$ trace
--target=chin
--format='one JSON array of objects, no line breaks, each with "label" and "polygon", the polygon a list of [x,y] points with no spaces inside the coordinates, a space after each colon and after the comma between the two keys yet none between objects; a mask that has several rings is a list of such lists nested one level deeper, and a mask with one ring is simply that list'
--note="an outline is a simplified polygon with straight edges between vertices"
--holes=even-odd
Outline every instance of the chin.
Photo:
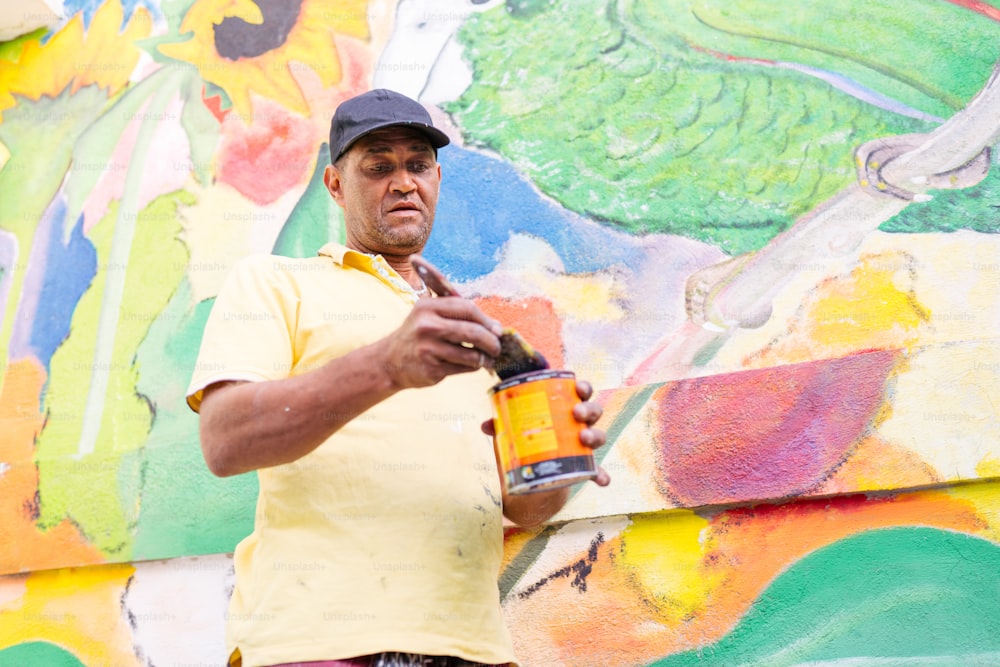
[{"label": "chin", "polygon": [[423,229],[411,231],[407,230],[402,230],[397,228],[382,234],[380,239],[385,247],[398,251],[419,252],[426,244],[429,238],[430,233],[430,229]]}]

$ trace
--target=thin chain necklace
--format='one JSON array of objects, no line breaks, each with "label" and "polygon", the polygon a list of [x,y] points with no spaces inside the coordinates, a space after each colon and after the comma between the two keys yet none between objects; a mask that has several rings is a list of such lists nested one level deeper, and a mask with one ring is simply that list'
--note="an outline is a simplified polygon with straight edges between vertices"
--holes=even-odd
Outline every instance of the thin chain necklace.
[{"label": "thin chain necklace", "polygon": [[426,284],[421,277],[421,287],[418,289],[413,288],[411,285],[395,272],[390,272],[390,268],[381,255],[369,253],[362,253],[372,258],[374,267],[383,278],[403,291],[409,292],[418,297],[424,296],[429,292]]}]

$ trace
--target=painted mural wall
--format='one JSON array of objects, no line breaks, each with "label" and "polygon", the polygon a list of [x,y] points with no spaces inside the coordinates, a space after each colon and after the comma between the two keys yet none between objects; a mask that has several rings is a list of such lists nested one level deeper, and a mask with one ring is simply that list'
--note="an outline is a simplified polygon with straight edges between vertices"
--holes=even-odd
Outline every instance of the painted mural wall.
[{"label": "painted mural wall", "polygon": [[614,480],[609,488],[580,487],[556,521],[537,530],[508,530],[500,590],[525,665],[1000,665],[1000,171],[994,149],[1000,136],[1000,2],[930,0],[765,2],[760,0],[67,0],[65,22],[0,44],[0,665],[221,666],[232,548],[252,527],[256,478],[215,479],[201,462],[196,417],[183,402],[205,319],[228,268],[249,253],[309,256],[327,239],[342,240],[342,222],[321,181],[329,119],[340,100],[377,86],[421,98],[454,142],[440,153],[443,181],[435,232],[426,254],[487,311],[514,325],[556,365],[573,369],[598,387],[610,444],[599,454]]}]

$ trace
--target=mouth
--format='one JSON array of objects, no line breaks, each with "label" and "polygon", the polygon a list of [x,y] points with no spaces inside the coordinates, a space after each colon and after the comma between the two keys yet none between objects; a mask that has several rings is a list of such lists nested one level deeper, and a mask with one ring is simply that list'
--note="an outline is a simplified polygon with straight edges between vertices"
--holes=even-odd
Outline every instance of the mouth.
[{"label": "mouth", "polygon": [[419,207],[415,204],[397,204],[389,208],[388,215],[394,218],[411,218],[420,215],[421,212]]},{"label": "mouth", "polygon": [[421,212],[419,207],[415,203],[403,202],[402,203],[398,203],[389,208],[388,213],[392,214],[403,215],[419,214]]}]

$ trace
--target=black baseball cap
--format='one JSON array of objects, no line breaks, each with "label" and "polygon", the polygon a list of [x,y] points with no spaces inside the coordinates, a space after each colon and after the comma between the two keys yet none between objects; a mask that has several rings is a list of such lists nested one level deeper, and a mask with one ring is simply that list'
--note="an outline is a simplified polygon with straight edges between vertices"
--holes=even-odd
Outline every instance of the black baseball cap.
[{"label": "black baseball cap", "polygon": [[432,119],[422,104],[400,93],[386,89],[375,89],[347,100],[339,105],[332,119],[330,133],[330,146],[331,162],[336,162],[358,139],[375,130],[386,127],[399,125],[411,127],[424,133],[435,150],[450,143],[448,136],[433,126]]}]

